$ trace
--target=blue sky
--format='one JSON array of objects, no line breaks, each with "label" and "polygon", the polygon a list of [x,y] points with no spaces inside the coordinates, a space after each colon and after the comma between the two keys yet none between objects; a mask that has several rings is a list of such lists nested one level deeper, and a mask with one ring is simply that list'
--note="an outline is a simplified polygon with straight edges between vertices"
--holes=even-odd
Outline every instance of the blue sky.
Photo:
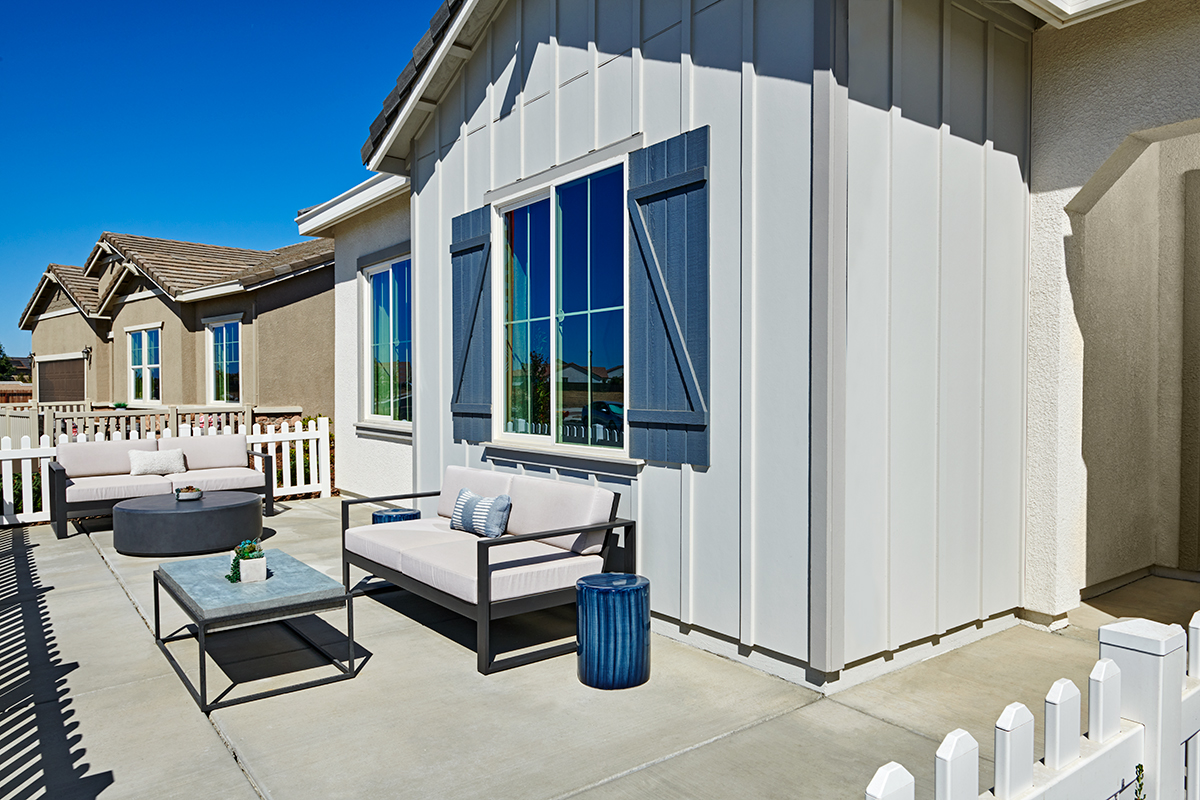
[{"label": "blue sky", "polygon": [[11,356],[29,354],[30,334],[17,328],[19,317],[48,262],[81,265],[104,230],[268,250],[301,240],[293,220],[297,210],[330,198],[369,177],[358,156],[369,127],[441,0],[371,1],[349,5],[301,0],[286,3],[217,1],[198,4],[131,2],[6,3],[0,17],[0,121],[0,342]]}]

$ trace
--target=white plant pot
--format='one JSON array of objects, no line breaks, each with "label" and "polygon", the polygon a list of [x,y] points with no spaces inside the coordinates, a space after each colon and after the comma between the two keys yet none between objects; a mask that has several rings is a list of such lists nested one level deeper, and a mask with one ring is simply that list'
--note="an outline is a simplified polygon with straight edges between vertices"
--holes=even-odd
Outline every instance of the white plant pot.
[{"label": "white plant pot", "polygon": [[265,557],[250,559],[242,559],[240,562],[240,582],[254,582],[266,580],[267,576],[266,558]]}]

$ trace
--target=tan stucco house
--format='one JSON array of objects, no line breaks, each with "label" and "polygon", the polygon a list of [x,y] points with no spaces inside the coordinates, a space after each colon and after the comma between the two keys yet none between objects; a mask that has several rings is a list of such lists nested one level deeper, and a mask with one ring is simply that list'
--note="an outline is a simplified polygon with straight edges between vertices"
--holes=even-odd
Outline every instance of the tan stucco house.
[{"label": "tan stucco house", "polygon": [[125,402],[132,408],[159,405],[250,405],[260,413],[333,414],[333,243],[317,240],[266,251],[167,240],[135,235],[104,233],[82,267],[49,264],[21,317],[19,326],[32,332],[35,399],[41,402],[89,401],[99,404]]}]

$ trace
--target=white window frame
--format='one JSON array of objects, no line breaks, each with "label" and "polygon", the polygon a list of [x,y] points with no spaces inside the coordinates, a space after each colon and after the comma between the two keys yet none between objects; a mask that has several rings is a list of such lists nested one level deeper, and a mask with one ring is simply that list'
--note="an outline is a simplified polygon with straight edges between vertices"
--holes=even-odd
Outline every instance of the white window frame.
[{"label": "white window frame", "polygon": [[[491,234],[492,336],[492,443],[528,450],[544,450],[590,458],[629,458],[629,424],[625,418],[621,448],[557,442],[553,425],[558,413],[558,395],[554,385],[554,366],[556,354],[556,325],[557,283],[555,198],[558,187],[620,165],[623,179],[623,198],[628,197],[629,185],[628,153],[623,153],[529,187],[527,192],[507,198],[503,202],[492,206]],[[504,214],[549,198],[551,218],[549,227],[551,320],[551,408],[552,432],[548,435],[506,432],[507,400],[505,344],[504,291],[505,249]],[[630,354],[629,278],[629,223],[622,226],[624,359],[625,379],[622,405],[628,409],[628,366]]]},{"label": "white window frame", "polygon": [[[245,362],[243,355],[244,350],[243,329],[244,313],[236,313],[219,316],[203,318],[201,322],[205,328],[205,373],[206,401],[207,405],[239,407],[246,404],[245,395],[245,374],[242,368]],[[215,400],[215,363],[213,355],[214,341],[213,329],[231,323],[237,323],[239,351],[238,359],[239,391],[239,400],[235,402]]]},{"label": "white window frame", "polygon": [[[129,407],[158,406],[163,405],[162,394],[164,379],[162,367],[163,353],[163,338],[162,334],[163,322],[158,322],[128,326],[124,327],[126,345],[127,403]],[[145,397],[138,399],[134,398],[134,367],[132,363],[132,342],[135,335],[142,336],[143,365],[139,368],[146,371],[144,379],[145,394],[149,394],[150,385],[148,369],[152,366],[147,362],[149,352],[145,334],[151,330],[159,330],[159,359],[157,365],[159,372],[159,387],[160,397],[156,399]]]},{"label": "white window frame", "polygon": [[[415,302],[413,302],[415,281],[412,252],[398,254],[359,269],[360,292],[359,301],[361,326],[360,393],[360,421],[408,433],[413,431],[413,420],[394,420],[389,416],[374,414],[373,355],[373,299],[372,276],[384,271],[390,271],[393,266],[404,261],[410,261],[410,328],[415,343]],[[410,369],[415,377],[416,371],[415,346],[411,353]],[[417,381],[411,380],[415,388]],[[415,407],[412,412],[415,418]],[[415,406],[415,390],[413,400]]]}]

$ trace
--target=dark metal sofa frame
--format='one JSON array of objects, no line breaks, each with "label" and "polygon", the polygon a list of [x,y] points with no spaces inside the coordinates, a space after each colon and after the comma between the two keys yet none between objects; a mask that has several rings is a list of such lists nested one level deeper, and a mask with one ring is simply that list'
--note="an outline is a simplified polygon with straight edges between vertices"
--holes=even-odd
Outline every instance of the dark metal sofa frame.
[{"label": "dark metal sofa frame", "polygon": [[[614,500],[612,516],[608,522],[518,535],[505,535],[495,538],[480,538],[477,543],[477,603],[473,604],[360,555],[345,550],[345,535],[349,525],[350,505],[385,502],[441,496],[439,491],[366,498],[342,499],[342,540],[343,584],[350,593],[350,565],[358,566],[369,573],[476,622],[477,669],[485,675],[576,651],[576,643],[565,643],[497,660],[492,652],[490,638],[491,621],[523,613],[576,603],[576,589],[572,587],[503,600],[490,600],[489,556],[491,549],[519,542],[540,540],[565,535],[606,531],[601,550],[604,572],[620,571],[631,573],[635,571],[636,522],[614,517],[619,495]],[[623,558],[620,564],[616,564],[617,529],[624,530]]]},{"label": "dark metal sofa frame", "polygon": [[[69,518],[110,515],[114,506],[126,498],[106,500],[68,503],[66,499],[66,483],[68,479],[64,468],[56,461],[51,461],[49,465],[50,489],[50,497],[52,508],[51,517],[56,537],[61,540],[67,538]],[[264,459],[264,486],[237,490],[263,494],[265,505],[264,513],[266,517],[274,516],[274,501],[273,490],[274,460],[273,455],[248,449],[249,456]]]}]

